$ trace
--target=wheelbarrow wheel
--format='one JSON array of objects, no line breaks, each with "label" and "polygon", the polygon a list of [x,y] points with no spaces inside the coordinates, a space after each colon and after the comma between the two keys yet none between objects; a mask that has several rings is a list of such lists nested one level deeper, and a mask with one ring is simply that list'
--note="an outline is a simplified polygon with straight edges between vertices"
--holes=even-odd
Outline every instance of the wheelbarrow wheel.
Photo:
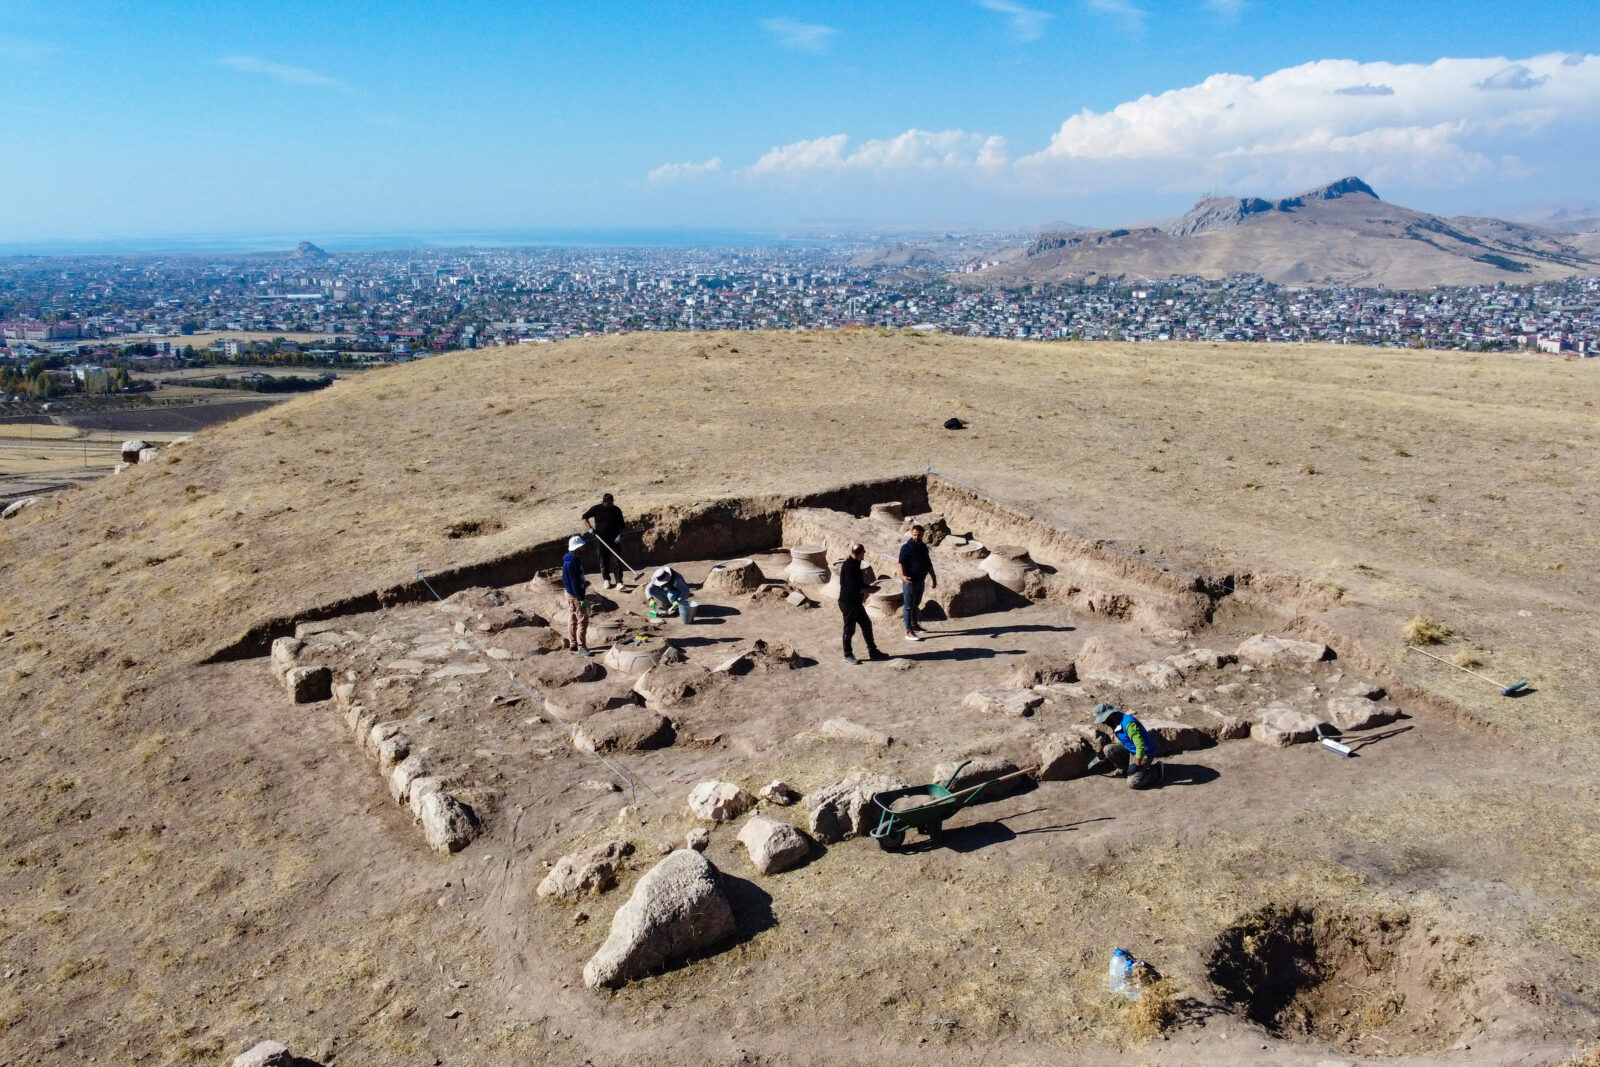
[{"label": "wheelbarrow wheel", "polygon": [[876,837],[876,841],[881,849],[885,851],[898,851],[904,843],[905,837],[905,831],[901,830],[895,832]]}]

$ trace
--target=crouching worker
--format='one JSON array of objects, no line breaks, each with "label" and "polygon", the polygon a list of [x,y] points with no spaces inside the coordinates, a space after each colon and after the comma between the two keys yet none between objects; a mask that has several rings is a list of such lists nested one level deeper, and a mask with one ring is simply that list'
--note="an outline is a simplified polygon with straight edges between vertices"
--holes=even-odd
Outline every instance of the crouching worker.
[{"label": "crouching worker", "polygon": [[1108,703],[1101,703],[1094,708],[1095,722],[1112,730],[1114,740],[1104,745],[1100,757],[1091,763],[1091,770],[1105,762],[1113,765],[1119,773],[1126,777],[1130,788],[1141,789],[1151,788],[1160,784],[1162,779],[1162,766],[1156,758],[1157,746],[1155,737],[1133,716]]},{"label": "crouching worker", "polygon": [[685,579],[669,566],[663,566],[656,570],[646,588],[647,604],[661,611],[677,612],[684,623],[693,622],[694,609],[698,606],[691,598],[691,592]]}]

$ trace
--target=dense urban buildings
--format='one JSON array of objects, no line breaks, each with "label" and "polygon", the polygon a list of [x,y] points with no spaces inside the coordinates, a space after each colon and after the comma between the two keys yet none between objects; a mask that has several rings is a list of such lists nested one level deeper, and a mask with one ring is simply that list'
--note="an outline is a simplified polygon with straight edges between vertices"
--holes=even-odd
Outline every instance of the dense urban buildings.
[{"label": "dense urban buildings", "polygon": [[[1077,284],[995,289],[951,261],[947,270],[851,265],[866,258],[857,247],[794,245],[737,249],[644,248],[423,250],[326,255],[309,245],[293,255],[36,257],[0,258],[0,364],[15,387],[23,367],[191,362],[363,363],[402,360],[440,351],[622,331],[909,327],[1000,338],[1310,342],[1502,351],[1528,349],[1584,355],[1600,354],[1600,280],[1581,278],[1557,283],[1441,288],[1423,292],[1282,288],[1249,276],[1215,280],[1187,276],[1149,284],[1091,278]],[[255,334],[257,341],[199,336],[217,333]]]}]

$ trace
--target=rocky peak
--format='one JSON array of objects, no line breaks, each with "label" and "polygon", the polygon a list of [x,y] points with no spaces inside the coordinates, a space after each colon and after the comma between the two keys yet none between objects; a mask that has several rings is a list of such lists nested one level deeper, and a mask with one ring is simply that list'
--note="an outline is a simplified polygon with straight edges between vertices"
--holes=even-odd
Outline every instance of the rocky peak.
[{"label": "rocky peak", "polygon": [[296,258],[325,259],[330,258],[327,252],[308,241],[301,241],[292,255]]},{"label": "rocky peak", "polygon": [[1354,194],[1362,194],[1375,199],[1381,199],[1371,187],[1358,177],[1348,176],[1332,183],[1304,192],[1291,199],[1302,202],[1322,200],[1333,200]]},{"label": "rocky peak", "polygon": [[1181,218],[1164,229],[1168,235],[1180,237],[1238,226],[1251,216],[1275,211],[1290,212],[1312,202],[1334,200],[1351,195],[1364,195],[1378,200],[1377,194],[1362,180],[1353,175],[1292,197],[1271,201],[1256,197],[1231,198],[1227,197],[1211,197],[1200,200]]}]

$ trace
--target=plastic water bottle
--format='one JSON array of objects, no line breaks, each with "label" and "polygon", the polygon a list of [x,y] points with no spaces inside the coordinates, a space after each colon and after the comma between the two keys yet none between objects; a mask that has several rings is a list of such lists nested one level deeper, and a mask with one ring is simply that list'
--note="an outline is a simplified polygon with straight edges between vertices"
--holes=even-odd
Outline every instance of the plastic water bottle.
[{"label": "plastic water bottle", "polygon": [[1116,948],[1112,954],[1108,970],[1108,988],[1112,994],[1121,996],[1129,1000],[1138,1000],[1140,992],[1133,976],[1136,960],[1122,948]]}]

